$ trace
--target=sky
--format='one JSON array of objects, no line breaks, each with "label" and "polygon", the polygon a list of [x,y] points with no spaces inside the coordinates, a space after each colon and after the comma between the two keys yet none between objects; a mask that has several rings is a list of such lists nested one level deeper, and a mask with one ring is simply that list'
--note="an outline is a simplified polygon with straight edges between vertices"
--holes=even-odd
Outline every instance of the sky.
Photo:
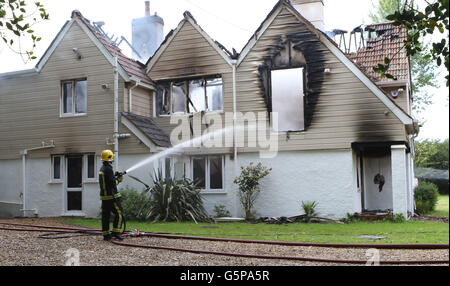
[{"label": "sky", "polygon": [[[165,34],[176,27],[183,18],[183,11],[190,11],[201,27],[214,39],[218,41],[230,50],[234,47],[239,53],[278,0],[150,0],[151,14],[156,13],[165,20]],[[131,19],[144,17],[144,0],[63,0],[40,0],[50,15],[50,20],[42,22],[34,27],[35,34],[43,38],[34,52],[38,59],[32,62],[25,64],[22,59],[0,43],[0,73],[33,68],[62,27],[70,18],[72,10],[78,10],[90,21],[105,21],[104,30],[119,37],[124,35],[131,43]],[[337,28],[347,30],[351,30],[362,23],[370,23],[368,16],[376,0],[325,0],[325,23],[327,31]],[[448,90],[442,82],[442,88],[431,90],[435,93],[434,102],[421,116],[427,120],[418,139],[432,138],[441,139],[449,138],[449,119]],[[131,54],[125,45],[121,45],[125,54]]]}]

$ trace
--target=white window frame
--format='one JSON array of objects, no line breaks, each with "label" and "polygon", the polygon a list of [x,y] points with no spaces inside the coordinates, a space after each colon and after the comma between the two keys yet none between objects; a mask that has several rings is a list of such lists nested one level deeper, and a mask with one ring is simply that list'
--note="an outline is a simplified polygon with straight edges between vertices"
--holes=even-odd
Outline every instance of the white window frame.
[{"label": "white window frame", "polygon": [[[50,179],[49,184],[60,184],[64,183],[64,179],[65,177],[63,171],[64,173],[64,169],[63,167],[65,163],[65,160],[63,155],[52,155],[51,158],[51,162]],[[54,161],[55,157],[59,157],[60,159],[60,177],[59,179],[55,179],[54,176]]]},{"label": "white window frame", "polygon": [[[97,169],[98,163],[97,156],[93,153],[89,154],[84,154],[83,157],[83,183],[98,183],[98,173]],[[94,176],[93,178],[89,178],[88,175],[88,156],[94,156]]]},{"label": "white window frame", "polygon": [[[78,117],[87,116],[87,103],[88,99],[87,88],[87,79],[85,78],[79,78],[81,79],[65,80],[61,81],[60,96],[60,116],[61,118],[74,117]],[[84,113],[76,113],[76,82],[80,82],[81,81],[86,81],[86,112]],[[64,84],[66,84],[67,83],[71,83],[72,85],[72,111],[70,112],[64,113]]]},{"label": "white window frame", "polygon": [[[211,194],[216,194],[225,193],[225,156],[221,155],[211,155],[207,156],[192,156],[190,160],[190,179],[193,180],[194,178],[194,159],[203,159],[206,161],[205,168],[205,189],[201,189],[201,192],[206,194],[210,193]],[[210,186],[210,158],[212,158],[213,157],[220,157],[222,160],[222,189],[211,189]]]}]

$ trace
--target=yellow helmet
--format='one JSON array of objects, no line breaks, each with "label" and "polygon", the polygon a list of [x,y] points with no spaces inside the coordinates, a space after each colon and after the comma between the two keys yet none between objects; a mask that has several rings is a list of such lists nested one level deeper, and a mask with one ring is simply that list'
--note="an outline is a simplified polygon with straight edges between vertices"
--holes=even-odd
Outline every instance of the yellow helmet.
[{"label": "yellow helmet", "polygon": [[114,153],[110,150],[105,150],[104,152],[103,150],[101,157],[102,161],[109,162],[113,162],[114,160]]}]

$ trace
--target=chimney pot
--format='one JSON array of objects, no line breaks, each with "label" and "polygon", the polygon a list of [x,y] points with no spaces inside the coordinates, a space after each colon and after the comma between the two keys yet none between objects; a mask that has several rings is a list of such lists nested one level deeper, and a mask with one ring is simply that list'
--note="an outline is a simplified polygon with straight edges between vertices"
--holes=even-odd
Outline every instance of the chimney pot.
[{"label": "chimney pot", "polygon": [[146,17],[150,17],[150,1],[145,1],[145,15]]}]

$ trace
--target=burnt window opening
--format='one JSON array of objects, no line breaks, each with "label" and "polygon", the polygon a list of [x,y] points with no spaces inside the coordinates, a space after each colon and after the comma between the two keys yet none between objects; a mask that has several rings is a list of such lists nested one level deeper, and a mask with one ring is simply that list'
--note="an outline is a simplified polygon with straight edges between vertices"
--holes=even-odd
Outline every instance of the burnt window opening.
[{"label": "burnt window opening", "polygon": [[170,81],[163,81],[157,84],[156,101],[156,116],[178,114],[189,114],[205,112],[223,111],[223,81],[221,76],[209,76],[182,80]]},{"label": "burnt window opening", "polygon": [[[268,109],[272,116],[271,117],[272,128],[278,132],[300,132],[305,130],[305,89],[307,81],[306,78],[306,61],[303,54],[296,46],[294,42],[288,40],[283,44],[272,47],[271,52],[274,56],[265,58],[265,64],[261,66],[259,70],[264,92],[264,96]],[[277,118],[277,122],[273,121]],[[275,113],[278,116],[274,117]]]},{"label": "burnt window opening", "polygon": [[[267,51],[265,56],[262,57],[262,62],[258,68],[260,84],[260,89],[262,93],[269,113],[272,113],[274,108],[273,103],[272,71],[286,69],[303,69],[303,75],[299,81],[303,80],[302,86],[303,92],[303,108],[302,106],[303,114],[298,116],[304,119],[304,126],[302,131],[305,131],[311,126],[314,114],[323,83],[324,79],[325,63],[325,51],[317,36],[304,31],[285,34],[276,38],[274,42]],[[296,82],[297,86],[302,83]]]}]

